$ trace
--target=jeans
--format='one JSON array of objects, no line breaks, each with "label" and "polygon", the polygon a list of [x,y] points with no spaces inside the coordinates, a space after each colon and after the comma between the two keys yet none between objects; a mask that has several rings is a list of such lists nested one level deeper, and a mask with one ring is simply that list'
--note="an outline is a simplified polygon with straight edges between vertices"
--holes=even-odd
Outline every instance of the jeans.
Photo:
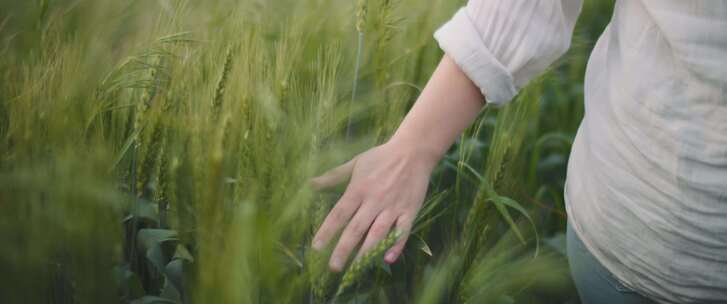
[{"label": "jeans", "polygon": [[583,304],[609,304],[618,303],[633,304],[656,303],[626,287],[615,278],[612,273],[605,268],[588,250],[569,224],[567,230],[567,251],[571,274],[576,286],[577,291]]}]

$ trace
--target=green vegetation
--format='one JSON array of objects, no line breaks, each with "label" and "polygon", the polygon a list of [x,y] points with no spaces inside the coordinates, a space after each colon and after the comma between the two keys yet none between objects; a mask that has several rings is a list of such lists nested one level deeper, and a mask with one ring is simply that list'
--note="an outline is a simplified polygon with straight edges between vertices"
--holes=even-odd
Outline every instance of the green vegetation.
[{"label": "green vegetation", "polygon": [[0,303],[346,303],[350,302],[407,303],[469,302],[474,303],[563,302],[573,297],[565,264],[556,241],[565,224],[562,190],[568,151],[582,114],[582,78],[589,49],[609,16],[610,2],[589,1],[584,9],[572,49],[560,65],[522,91],[515,102],[502,109],[486,109],[435,170],[430,191],[403,256],[395,265],[386,266],[378,255],[397,238],[394,234],[341,275],[328,272],[326,254],[311,251],[309,239],[341,192],[316,193],[307,186],[307,179],[386,139],[395,130],[442,55],[431,35],[464,1],[371,0],[367,1],[308,0],[113,1],[109,0],[0,0],[0,274]]}]

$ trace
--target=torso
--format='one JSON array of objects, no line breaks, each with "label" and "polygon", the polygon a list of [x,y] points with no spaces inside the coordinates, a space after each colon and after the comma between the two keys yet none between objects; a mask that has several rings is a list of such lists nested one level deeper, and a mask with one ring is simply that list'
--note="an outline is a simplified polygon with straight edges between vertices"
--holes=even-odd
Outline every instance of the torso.
[{"label": "torso", "polygon": [[598,42],[591,56],[586,77],[586,113],[577,136],[570,159],[566,195],[569,215],[575,229],[595,256],[626,285],[663,302],[727,301],[727,1],[714,0],[692,1],[669,0],[649,1],[624,0],[617,3],[611,23]]}]

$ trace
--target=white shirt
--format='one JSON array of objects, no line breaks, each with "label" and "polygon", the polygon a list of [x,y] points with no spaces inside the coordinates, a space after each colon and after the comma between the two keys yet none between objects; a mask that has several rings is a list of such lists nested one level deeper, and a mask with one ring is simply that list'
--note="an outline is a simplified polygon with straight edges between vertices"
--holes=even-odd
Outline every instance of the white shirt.
[{"label": "white shirt", "polygon": [[[598,260],[628,287],[663,303],[727,303],[727,0],[618,0],[610,23],[598,41],[589,60],[585,82],[585,113],[572,148],[565,191],[569,219],[580,237]],[[482,91],[489,104],[501,105],[509,102],[528,81],[542,72],[568,49],[573,29],[582,4],[580,0],[470,0],[468,4],[434,34],[441,47]]]}]

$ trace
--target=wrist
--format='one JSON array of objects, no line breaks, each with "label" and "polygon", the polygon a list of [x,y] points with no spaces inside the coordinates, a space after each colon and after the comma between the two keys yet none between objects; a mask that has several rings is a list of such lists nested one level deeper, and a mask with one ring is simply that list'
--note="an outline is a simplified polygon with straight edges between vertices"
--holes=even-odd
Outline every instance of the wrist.
[{"label": "wrist", "polygon": [[387,146],[394,151],[405,154],[412,159],[416,159],[419,163],[428,169],[433,170],[434,168],[444,155],[446,151],[437,147],[423,138],[416,138],[404,136],[395,133],[386,143]]}]

